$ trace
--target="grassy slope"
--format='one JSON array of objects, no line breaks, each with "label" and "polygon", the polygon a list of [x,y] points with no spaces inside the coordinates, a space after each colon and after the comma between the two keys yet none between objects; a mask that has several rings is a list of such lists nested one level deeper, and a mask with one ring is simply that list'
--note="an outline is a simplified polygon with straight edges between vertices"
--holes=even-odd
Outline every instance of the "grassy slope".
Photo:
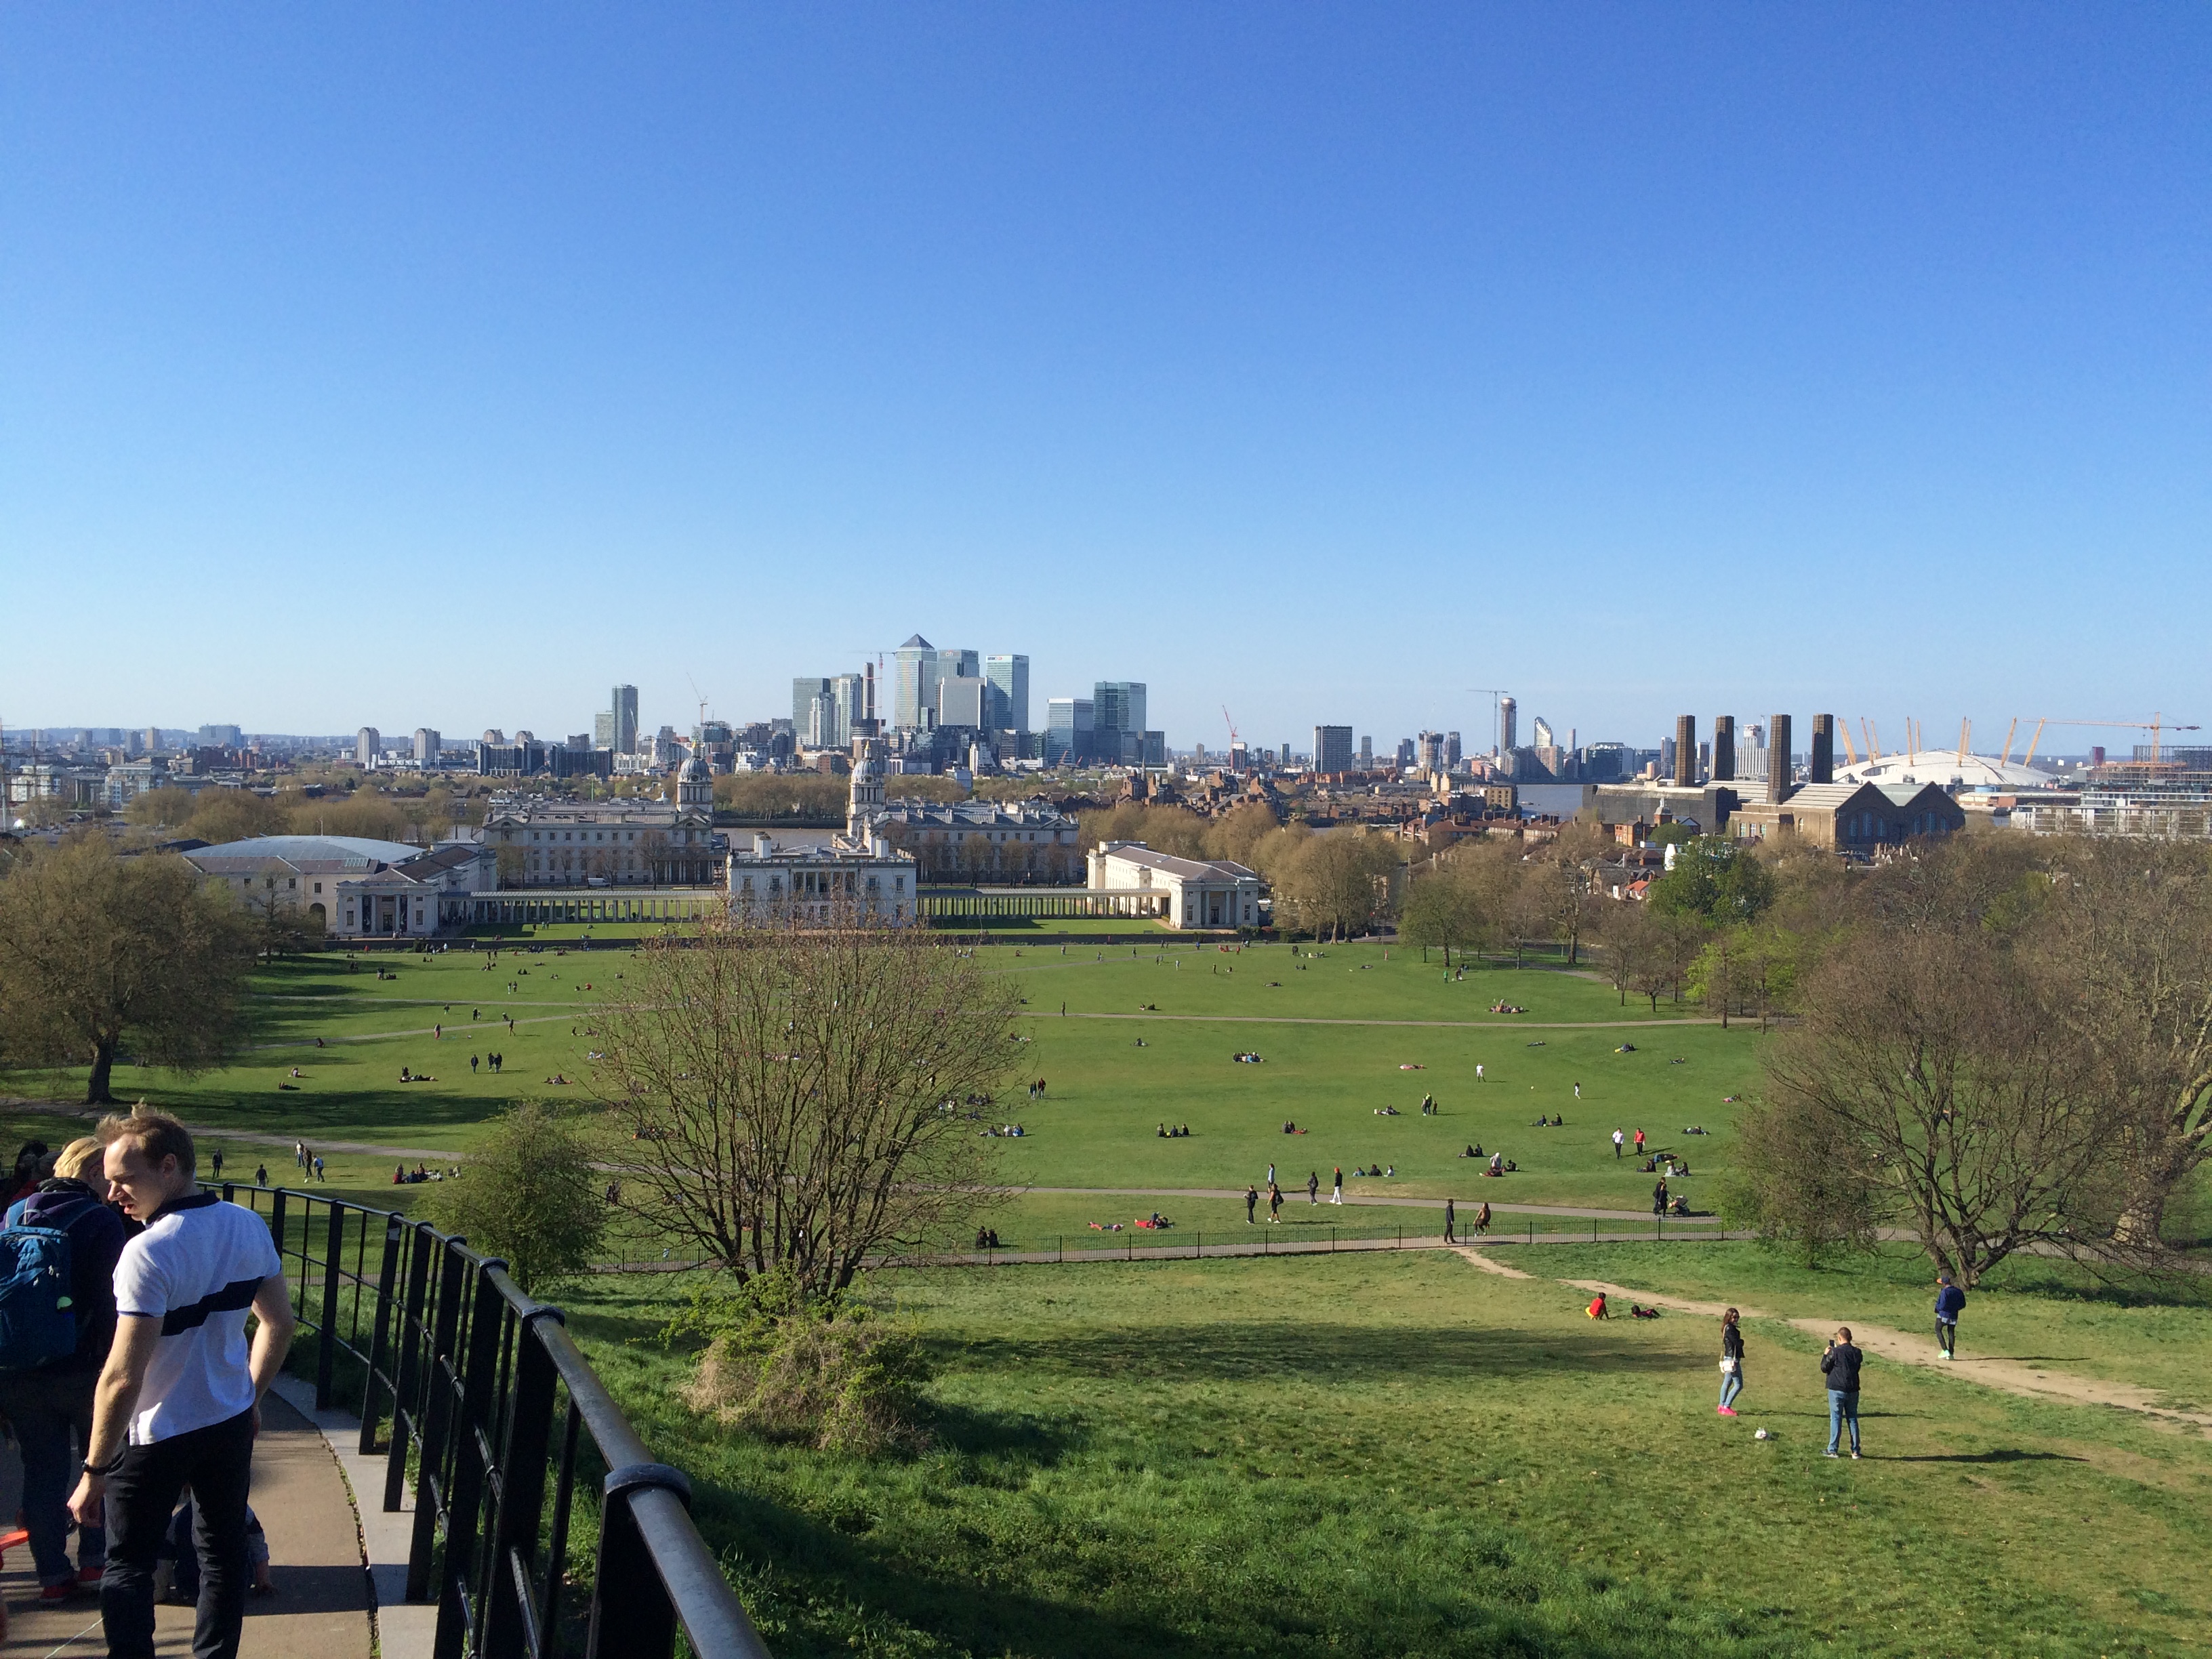
[{"label": "grassy slope", "polygon": [[[1606,1021],[1650,1017],[1594,981],[1547,971],[1478,970],[1455,982],[1404,949],[1346,945],[1293,961],[1287,948],[1109,951],[1083,946],[986,950],[1028,999],[1019,1070],[1049,1082],[1048,1103],[1030,1107],[1018,1091],[993,1115],[1020,1120],[1030,1133],[1003,1146],[1009,1184],[1121,1188],[1243,1186],[1277,1160],[1285,1176],[1376,1162],[1396,1166],[1395,1182],[1348,1182],[1348,1189],[1644,1208],[1651,1181],[1612,1158],[1606,1137],[1615,1122],[1684,1149],[1701,1172],[1725,1160],[1733,1095],[1750,1080],[1759,1036],[1705,1025],[1522,1030],[1532,1021]],[[378,957],[397,977],[384,982],[334,957],[284,963],[260,976],[248,1062],[196,1079],[120,1066],[116,1093],[177,1107],[194,1120],[283,1136],[462,1150],[482,1120],[518,1097],[582,1097],[587,1074],[589,1004],[624,969],[626,953],[553,948],[534,954],[509,949],[489,973],[477,953]],[[1469,1165],[1452,1155],[1475,1141],[1521,1164],[1516,1177],[1471,1186]],[[1152,1002],[1164,1013],[1230,1016],[1228,1024],[1058,1018],[1063,1002],[1072,1013],[1133,1013]],[[1259,1024],[1252,1016],[1465,1022],[1462,1027]],[[15,1091],[72,1097],[82,1076],[14,1079]],[[468,1073],[467,1055],[498,1048],[508,1057],[502,1076]],[[1192,1138],[1162,1141],[1152,1132],[1163,1119],[1191,1124]],[[1486,1013],[1500,998],[1528,1006],[1525,1018]],[[1674,1133],[1694,1121],[1721,1133],[1686,1141]],[[1565,1115],[1565,1129],[1531,1128],[1538,1114]],[[1418,1115],[1422,1094],[1437,1096],[1443,1116]],[[277,1090],[294,1064],[305,1073],[295,1092]],[[1258,1066],[1231,1062],[1246,1048],[1266,1057]],[[402,1066],[438,1081],[402,1085]],[[1281,1136],[1286,1117],[1312,1133]],[[1386,1102],[1404,1115],[1373,1116]]]},{"label": "grassy slope", "polygon": [[1492,1279],[1443,1254],[885,1274],[874,1289],[918,1316],[945,1364],[941,1445],[917,1461],[872,1462],[705,1436],[671,1393],[684,1362],[634,1339],[650,1326],[621,1285],[574,1298],[573,1322],[654,1446],[686,1445],[702,1524],[744,1565],[740,1577],[779,1654],[1742,1654],[1814,1651],[2079,1656],[2190,1652],[2210,1614],[2212,1448],[2104,1411],[2019,1401],[1934,1374],[1870,1373],[1868,1463],[1821,1461],[1826,1410],[1810,1340],[1778,1328],[1755,1334],[1754,1410],[1732,1424],[1713,1415],[1715,1326],[1690,1317],[1593,1326],[1558,1285]]}]

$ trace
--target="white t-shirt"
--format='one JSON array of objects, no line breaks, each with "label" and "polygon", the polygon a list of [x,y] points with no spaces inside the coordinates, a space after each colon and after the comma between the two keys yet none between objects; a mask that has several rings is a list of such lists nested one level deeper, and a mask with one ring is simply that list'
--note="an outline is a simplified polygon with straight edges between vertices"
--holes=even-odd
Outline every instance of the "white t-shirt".
[{"label": "white t-shirt", "polygon": [[118,1313],[160,1318],[162,1328],[127,1433],[131,1444],[146,1444],[228,1420],[255,1403],[245,1330],[247,1310],[264,1280],[283,1271],[266,1221],[245,1208],[203,1192],[172,1202],[142,1233],[125,1243],[114,1274]]}]

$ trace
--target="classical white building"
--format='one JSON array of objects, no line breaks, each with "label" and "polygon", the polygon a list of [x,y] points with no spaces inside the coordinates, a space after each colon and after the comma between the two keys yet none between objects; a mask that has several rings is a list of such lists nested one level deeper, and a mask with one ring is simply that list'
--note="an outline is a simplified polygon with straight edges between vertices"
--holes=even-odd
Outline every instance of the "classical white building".
[{"label": "classical white building", "polygon": [[732,848],[726,866],[726,898],[732,915],[750,921],[835,927],[869,921],[908,926],[917,917],[917,861],[870,830],[871,814],[880,808],[884,793],[877,744],[861,744],[848,792],[848,830],[825,845],[781,847],[765,833],[755,834],[744,849]]},{"label": "classical white building", "polygon": [[431,848],[360,838],[313,836],[271,836],[193,849],[182,857],[209,882],[230,890],[244,908],[262,914],[298,909],[319,921],[331,938],[427,937],[456,931],[469,921],[469,896],[497,885],[496,863],[489,849],[474,842],[450,842]]},{"label": "classical white building", "polygon": [[495,797],[486,815],[482,839],[495,854],[499,879],[495,884],[503,889],[706,885],[719,879],[721,860],[712,843],[713,781],[705,760],[695,752],[678,773],[675,801],[636,797],[591,802],[512,796]]},{"label": "classical white building", "polygon": [[1167,896],[1162,918],[1172,928],[1218,928],[1257,927],[1261,882],[1255,872],[1233,862],[1194,860],[1155,852],[1140,842],[1103,842],[1090,854],[1088,887],[1094,893],[1133,892]]}]

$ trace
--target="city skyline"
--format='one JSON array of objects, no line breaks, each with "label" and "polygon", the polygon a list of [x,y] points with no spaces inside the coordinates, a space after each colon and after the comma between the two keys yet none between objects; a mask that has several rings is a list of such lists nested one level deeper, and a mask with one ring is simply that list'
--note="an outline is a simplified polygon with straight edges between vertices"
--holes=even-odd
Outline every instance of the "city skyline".
[{"label": "city skyline", "polygon": [[[0,320],[0,592],[19,616],[0,674],[7,725],[234,721],[251,730],[587,728],[597,686],[634,681],[648,726],[775,712],[797,675],[849,672],[908,635],[1010,643],[1030,655],[1035,708],[1114,674],[1151,685],[1152,727],[1212,747],[1224,704],[1257,743],[1348,721],[1362,734],[1485,729],[1492,684],[1563,728],[1650,743],[1679,707],[1847,711],[2000,730],[2012,717],[2179,714],[2212,577],[2212,419],[2202,398],[2212,241],[2212,17],[2199,10],[1905,14],[1705,7],[1667,13],[1140,8],[1113,15],[978,8],[954,13],[306,15],[229,28],[191,11],[24,12],[10,19],[0,192],[11,227]],[[835,602],[775,604],[801,570]],[[270,670],[309,641],[316,678]]]}]

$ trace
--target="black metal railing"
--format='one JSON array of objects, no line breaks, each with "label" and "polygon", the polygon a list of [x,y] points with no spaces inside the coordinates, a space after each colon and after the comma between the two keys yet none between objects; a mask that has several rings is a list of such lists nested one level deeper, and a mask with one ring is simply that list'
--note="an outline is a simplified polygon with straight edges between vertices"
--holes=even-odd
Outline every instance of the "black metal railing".
[{"label": "black metal railing", "polygon": [[223,1183],[221,1195],[266,1216],[305,1331],[312,1332],[316,1405],[357,1412],[362,1455],[386,1454],[381,1507],[398,1512],[410,1477],[416,1494],[404,1595],[409,1601],[436,1603],[435,1659],[669,1659],[679,1626],[697,1659],[767,1659],[767,1650],[689,1515],[690,1484],[681,1471],[655,1461],[565,1330],[562,1311],[523,1294],[500,1261],[408,1217],[304,1191]]}]

